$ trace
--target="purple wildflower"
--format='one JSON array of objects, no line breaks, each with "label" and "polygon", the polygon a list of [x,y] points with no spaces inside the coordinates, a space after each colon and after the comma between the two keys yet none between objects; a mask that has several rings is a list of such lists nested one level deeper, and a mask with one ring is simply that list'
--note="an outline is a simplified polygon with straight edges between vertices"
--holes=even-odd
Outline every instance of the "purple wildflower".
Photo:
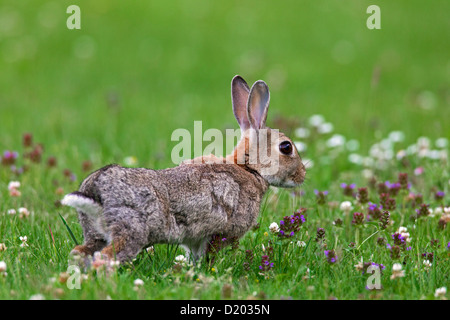
[{"label": "purple wildflower", "polygon": [[352,224],[356,225],[360,225],[364,224],[364,214],[360,212],[355,212],[353,215],[353,217]]},{"label": "purple wildflower", "polygon": [[369,203],[368,211],[367,215],[367,219],[370,221],[376,221],[380,219],[382,214],[381,207],[382,209],[381,205],[379,208],[378,205],[373,203]]},{"label": "purple wildflower", "polygon": [[410,185],[408,181],[408,174],[406,173],[399,173],[398,176],[398,180],[401,187],[401,189],[406,190],[410,188]]},{"label": "purple wildflower", "polygon": [[306,221],[304,214],[307,210],[305,208],[301,208],[292,215],[290,216],[285,216],[280,222],[280,230],[278,236],[282,238],[292,237],[296,234],[295,233],[299,231],[301,227]]},{"label": "purple wildflower", "polygon": [[446,194],[442,191],[437,191],[435,194],[435,200],[438,201],[442,201],[445,195]]},{"label": "purple wildflower", "polygon": [[316,194],[317,203],[320,205],[322,205],[326,203],[326,196],[328,195],[328,191],[322,191],[314,190],[315,196]]},{"label": "purple wildflower", "polygon": [[381,216],[380,219],[380,228],[385,229],[386,229],[389,223],[390,219],[390,215],[389,211],[383,211]]},{"label": "purple wildflower", "polygon": [[354,196],[354,192],[353,192],[356,187],[357,186],[353,183],[351,184],[341,183],[341,185],[340,185],[343,190],[343,194],[346,196]]},{"label": "purple wildflower", "polygon": [[333,264],[337,262],[338,257],[335,252],[334,250],[325,250],[324,253],[327,259],[327,262],[331,264]]},{"label": "purple wildflower", "polygon": [[268,271],[273,268],[274,264],[273,262],[270,262],[270,259],[268,255],[263,255],[261,259],[261,265],[259,267],[260,270],[263,271]]},{"label": "purple wildflower", "polygon": [[1,159],[1,163],[4,165],[14,165],[15,162],[18,157],[18,153],[16,151],[12,151],[6,150],[6,152],[5,150]]},{"label": "purple wildflower", "polygon": [[406,242],[406,239],[401,234],[396,232],[396,233],[393,234],[392,237],[394,244],[400,246],[404,246]]},{"label": "purple wildflower", "polygon": [[317,230],[316,237],[315,241],[323,241],[325,237],[325,232],[324,228],[318,228]]},{"label": "purple wildflower", "polygon": [[388,191],[391,196],[396,196],[401,188],[402,188],[401,184],[398,182],[390,184],[388,188],[389,188],[389,191]]},{"label": "purple wildflower", "polygon": [[429,214],[429,205],[425,204],[421,204],[419,208],[417,209],[416,210],[417,216],[418,218],[428,216]]},{"label": "purple wildflower", "polygon": [[368,189],[366,188],[358,188],[358,193],[357,197],[360,203],[363,204],[367,203],[369,201],[368,194]]}]

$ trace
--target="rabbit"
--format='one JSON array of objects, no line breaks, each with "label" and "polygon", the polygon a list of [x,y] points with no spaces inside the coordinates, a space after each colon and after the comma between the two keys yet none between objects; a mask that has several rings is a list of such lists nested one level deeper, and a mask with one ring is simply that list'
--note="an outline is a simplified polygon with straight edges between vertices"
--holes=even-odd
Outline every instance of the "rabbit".
[{"label": "rabbit", "polygon": [[[133,260],[141,250],[154,244],[165,243],[176,243],[185,246],[187,253],[194,263],[207,252],[209,242],[213,236],[220,234],[227,238],[240,238],[256,223],[263,197],[270,186],[290,188],[301,185],[307,173],[293,141],[277,130],[266,127],[266,121],[270,98],[269,89],[263,80],[256,81],[250,89],[244,79],[238,75],[231,80],[232,110],[241,130],[241,138],[232,153],[224,157],[209,155],[186,161],[175,167],[161,170],[155,170],[143,168],[127,168],[114,164],[106,166],[90,174],[81,184],[79,190],[66,195],[60,203],[76,208],[79,216],[79,221],[83,229],[84,245],[78,245],[71,251],[72,255],[90,256],[98,252],[121,263]],[[275,165],[257,160],[252,162],[252,152],[261,151],[263,131],[270,139],[266,139],[265,147],[278,160]]]}]

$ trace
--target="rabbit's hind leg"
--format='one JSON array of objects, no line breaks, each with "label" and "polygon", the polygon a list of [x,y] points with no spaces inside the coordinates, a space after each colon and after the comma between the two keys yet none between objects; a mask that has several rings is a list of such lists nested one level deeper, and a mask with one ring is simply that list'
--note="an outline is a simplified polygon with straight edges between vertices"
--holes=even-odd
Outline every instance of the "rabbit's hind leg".
[{"label": "rabbit's hind leg", "polygon": [[93,218],[80,211],[78,213],[79,221],[83,229],[84,243],[83,245],[78,245],[74,247],[70,254],[73,255],[92,256],[96,251],[100,251],[108,244],[107,235],[99,229],[98,223],[92,219]]},{"label": "rabbit's hind leg", "polygon": [[109,259],[118,260],[120,263],[133,260],[137,255],[148,243],[148,228],[146,222],[146,216],[131,208],[127,207],[121,207],[104,210],[104,217],[111,239],[109,245],[104,248],[101,253],[106,255]]}]

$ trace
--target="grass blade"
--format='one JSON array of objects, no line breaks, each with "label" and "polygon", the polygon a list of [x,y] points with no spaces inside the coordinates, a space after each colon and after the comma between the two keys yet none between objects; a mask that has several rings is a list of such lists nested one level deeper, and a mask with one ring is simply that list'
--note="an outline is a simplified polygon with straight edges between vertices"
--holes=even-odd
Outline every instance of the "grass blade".
[{"label": "grass blade", "polygon": [[59,215],[61,219],[66,227],[72,239],[76,246],[77,244],[78,246],[78,242],[75,237],[73,233],[68,225],[66,221],[60,213],[59,214]]}]

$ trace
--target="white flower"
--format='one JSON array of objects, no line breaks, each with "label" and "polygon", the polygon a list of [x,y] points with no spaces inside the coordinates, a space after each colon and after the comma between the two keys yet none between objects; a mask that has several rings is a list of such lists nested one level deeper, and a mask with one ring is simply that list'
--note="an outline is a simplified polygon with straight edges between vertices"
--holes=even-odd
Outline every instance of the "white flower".
[{"label": "white flower", "polygon": [[36,295],[32,295],[29,299],[30,300],[45,300],[45,297],[41,294],[34,294]]},{"label": "white flower", "polygon": [[2,273],[6,272],[7,268],[7,266],[5,262],[4,261],[0,261],[0,273]]},{"label": "white flower", "polygon": [[350,153],[348,157],[348,161],[354,164],[360,165],[363,164],[363,157],[361,155],[354,153]]},{"label": "white flower", "polygon": [[423,137],[419,137],[417,141],[417,145],[419,149],[429,149],[430,145],[430,139],[422,136]]},{"label": "white flower", "polygon": [[20,246],[20,247],[24,248],[22,247],[26,247],[28,246],[27,241],[27,236],[20,236],[19,238],[22,242],[22,244]]},{"label": "white flower", "polygon": [[446,287],[440,287],[442,288],[437,288],[434,295],[436,298],[441,297],[445,297],[445,296],[447,292],[447,291]]},{"label": "white flower", "polygon": [[397,232],[398,233],[408,242],[411,242],[412,237],[411,239],[409,232],[408,234],[407,229],[408,228],[400,226]]},{"label": "white flower", "polygon": [[426,271],[427,271],[432,267],[432,263],[428,260],[423,260],[423,265]]},{"label": "white flower", "polygon": [[146,251],[150,254],[153,254],[154,252],[154,248],[155,247],[151,246],[147,248],[146,247]]},{"label": "white flower", "polygon": [[309,129],[300,127],[295,130],[295,135],[300,138],[306,138],[310,136],[310,131]]},{"label": "white flower", "polygon": [[326,134],[332,132],[334,128],[332,123],[326,122],[328,123],[323,123],[319,125],[318,125],[317,129],[318,133],[322,134]]},{"label": "white flower", "polygon": [[140,279],[135,279],[137,280],[134,280],[133,284],[135,285],[133,286],[137,286],[136,287],[144,285],[144,281]]},{"label": "white flower", "polygon": [[307,147],[305,143],[298,141],[296,141],[294,142],[295,146],[296,147],[298,152],[302,152],[306,151]]},{"label": "white flower", "polygon": [[437,215],[442,215],[443,211],[442,207],[438,207],[434,209],[434,213]]},{"label": "white flower", "polygon": [[402,270],[402,265],[399,263],[395,263],[393,266],[392,270],[392,274],[390,278],[392,280],[393,280],[399,277],[403,277],[405,276],[405,272],[406,271]]},{"label": "white flower", "polygon": [[280,229],[279,228],[278,224],[275,222],[274,222],[270,224],[269,229],[272,233],[276,233],[279,232]]},{"label": "white flower", "polygon": [[404,150],[399,150],[396,155],[397,160],[400,160],[407,156],[407,152]]},{"label": "white flower", "polygon": [[323,116],[319,114],[315,114],[317,115],[312,115],[308,120],[310,125],[316,127],[322,124],[325,120]]},{"label": "white flower", "polygon": [[362,172],[363,177],[366,179],[371,179],[374,175],[372,170],[368,169],[363,169]]},{"label": "white flower", "polygon": [[185,256],[183,255],[179,255],[175,257],[175,261],[178,263],[183,264],[187,262],[187,260]]},{"label": "white flower", "polygon": [[22,207],[18,209],[19,215],[20,218],[27,217],[30,215],[30,211],[29,213],[28,209]]},{"label": "white flower", "polygon": [[10,209],[6,212],[10,215],[15,215],[16,214],[16,210],[14,209]]},{"label": "white flower", "polygon": [[306,247],[306,243],[303,241],[297,241],[297,246],[302,247]]},{"label": "white flower", "polygon": [[343,146],[344,145],[346,140],[345,137],[339,134],[334,134],[331,138],[327,140],[326,145],[331,148]]},{"label": "white flower", "polygon": [[21,185],[19,181],[13,181],[9,182],[8,186],[8,190],[11,191],[15,189],[21,188],[20,187]]},{"label": "white flower", "polygon": [[314,165],[314,161],[310,159],[304,158],[303,157],[302,161],[305,166],[306,169],[309,169],[313,167]]},{"label": "white flower", "polygon": [[447,147],[448,145],[448,139],[446,138],[438,138],[435,142],[435,144],[437,148],[441,148],[442,149]]},{"label": "white flower", "polygon": [[403,132],[399,131],[393,131],[389,134],[389,138],[388,139],[393,142],[400,142],[404,140],[405,136],[405,134]]},{"label": "white flower", "polygon": [[347,213],[353,209],[352,203],[349,201],[345,201],[340,204],[340,210],[345,212],[346,213]]}]

